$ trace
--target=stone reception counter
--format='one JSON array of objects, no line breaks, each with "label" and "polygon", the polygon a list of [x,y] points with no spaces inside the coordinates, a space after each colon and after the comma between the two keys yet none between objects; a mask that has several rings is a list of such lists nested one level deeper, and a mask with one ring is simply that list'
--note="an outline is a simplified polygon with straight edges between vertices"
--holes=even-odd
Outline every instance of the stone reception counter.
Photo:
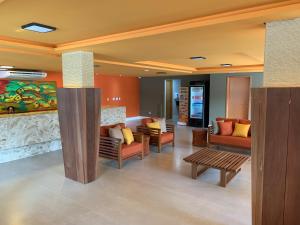
[{"label": "stone reception counter", "polygon": [[[60,133],[58,117],[57,111],[46,111],[44,112],[38,112],[15,114],[0,115],[0,163],[7,162],[40,154],[61,149]],[[101,110],[101,123],[99,120],[99,124],[104,125],[112,124],[121,122],[125,123],[126,117],[126,107],[106,107]]]}]

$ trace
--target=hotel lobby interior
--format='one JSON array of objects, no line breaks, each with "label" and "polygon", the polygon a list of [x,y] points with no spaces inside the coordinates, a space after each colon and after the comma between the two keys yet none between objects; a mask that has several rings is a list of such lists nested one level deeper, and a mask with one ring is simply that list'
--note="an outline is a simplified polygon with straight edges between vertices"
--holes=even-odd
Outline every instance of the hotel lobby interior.
[{"label": "hotel lobby interior", "polygon": [[300,225],[300,180],[298,174],[300,170],[300,59],[300,0],[186,0],[141,1],[135,0],[118,1],[90,0],[86,1],[46,0],[0,0],[0,225],[248,225]]}]

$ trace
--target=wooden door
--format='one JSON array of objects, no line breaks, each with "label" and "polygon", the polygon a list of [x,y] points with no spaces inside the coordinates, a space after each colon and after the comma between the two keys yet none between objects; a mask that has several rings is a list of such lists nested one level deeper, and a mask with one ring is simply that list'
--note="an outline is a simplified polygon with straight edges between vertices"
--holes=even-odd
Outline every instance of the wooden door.
[{"label": "wooden door", "polygon": [[248,119],[249,117],[250,101],[250,77],[228,77],[227,80],[227,94],[226,113],[226,117],[231,118]]},{"label": "wooden door", "polygon": [[172,100],[173,92],[173,84],[172,80],[166,80],[166,88],[165,86],[166,94],[165,92],[166,98],[166,119],[172,119],[172,110],[173,104],[172,106],[173,98]]}]

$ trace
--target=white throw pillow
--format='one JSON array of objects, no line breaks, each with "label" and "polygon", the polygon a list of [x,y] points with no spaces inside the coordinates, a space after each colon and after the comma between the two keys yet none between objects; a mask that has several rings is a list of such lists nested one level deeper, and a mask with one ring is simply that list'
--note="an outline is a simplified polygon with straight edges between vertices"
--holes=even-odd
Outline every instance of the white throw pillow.
[{"label": "white throw pillow", "polygon": [[109,136],[113,138],[117,138],[122,140],[121,141],[122,145],[124,142],[124,137],[120,126],[117,126],[113,128],[109,128]]},{"label": "white throw pillow", "polygon": [[161,133],[167,132],[166,123],[166,122],[165,118],[155,118],[154,120],[155,122],[159,122],[161,130]]}]

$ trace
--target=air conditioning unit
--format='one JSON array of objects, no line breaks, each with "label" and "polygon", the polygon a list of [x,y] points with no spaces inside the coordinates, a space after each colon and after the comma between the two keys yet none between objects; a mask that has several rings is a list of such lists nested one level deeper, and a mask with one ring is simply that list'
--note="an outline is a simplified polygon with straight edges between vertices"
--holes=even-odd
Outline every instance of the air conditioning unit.
[{"label": "air conditioning unit", "polygon": [[25,71],[10,71],[6,70],[8,71],[0,71],[0,79],[11,79],[28,80],[35,80],[42,79],[47,77],[47,73],[43,72]]}]

